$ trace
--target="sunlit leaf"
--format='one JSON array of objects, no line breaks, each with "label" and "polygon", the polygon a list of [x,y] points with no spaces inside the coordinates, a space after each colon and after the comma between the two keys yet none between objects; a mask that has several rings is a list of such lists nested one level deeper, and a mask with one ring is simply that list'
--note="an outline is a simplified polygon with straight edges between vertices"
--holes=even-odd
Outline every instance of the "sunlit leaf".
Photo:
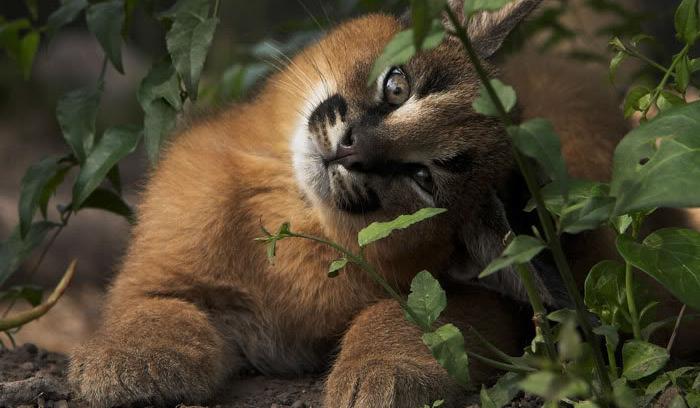
[{"label": "sunlit leaf", "polygon": [[651,375],[663,368],[671,357],[666,349],[647,342],[633,340],[624,344],[622,352],[623,362],[623,375],[626,379],[634,381]]},{"label": "sunlit leaf", "polygon": [[347,258],[340,258],[342,259],[335,260],[330,264],[329,269],[327,275],[330,277],[335,277],[339,275],[340,270],[344,268],[347,264],[348,262]]},{"label": "sunlit leaf", "polygon": [[454,379],[460,384],[464,386],[469,386],[469,361],[468,356],[465,350],[464,339],[458,328],[451,324],[447,324],[442,326],[433,332],[425,333],[422,336],[422,340],[430,349],[433,355],[438,362],[450,375]]},{"label": "sunlit leaf", "polygon": [[477,12],[482,11],[496,11],[500,9],[513,0],[472,0],[464,2],[464,16],[470,16]]},{"label": "sunlit leaf", "polygon": [[407,307],[412,313],[406,313],[406,318],[410,321],[416,324],[425,330],[429,330],[432,325],[438,318],[447,305],[446,295],[439,282],[427,271],[421,271],[413,279],[411,285],[411,291],[408,297],[407,303]]},{"label": "sunlit leaf", "polygon": [[412,225],[430,218],[434,217],[447,211],[446,209],[440,208],[424,208],[412,214],[408,215],[402,215],[391,221],[385,222],[373,222],[358,233],[358,244],[363,247],[369,244],[387,237],[392,233],[397,230],[408,228]]},{"label": "sunlit leaf", "polygon": [[[510,86],[505,84],[497,79],[491,79],[490,83],[502,105],[507,113],[511,111],[516,104],[517,100],[515,90]],[[474,101],[472,105],[473,109],[478,113],[488,116],[499,117],[500,113],[483,83],[480,88],[479,95]]]},{"label": "sunlit leaf", "polygon": [[479,278],[484,278],[498,271],[515,264],[526,264],[540,252],[546,248],[546,244],[539,239],[531,236],[523,235],[515,237],[505,249],[500,257],[495,259],[480,273]]}]

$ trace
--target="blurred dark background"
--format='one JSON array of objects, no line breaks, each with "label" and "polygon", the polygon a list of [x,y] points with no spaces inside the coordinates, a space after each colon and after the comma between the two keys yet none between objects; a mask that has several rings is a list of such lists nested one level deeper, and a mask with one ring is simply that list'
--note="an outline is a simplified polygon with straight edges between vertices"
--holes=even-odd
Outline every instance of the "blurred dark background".
[{"label": "blurred dark background", "polygon": [[[67,149],[55,118],[55,106],[59,97],[70,90],[96,82],[103,54],[96,40],[87,30],[82,16],[49,41],[43,39],[29,80],[24,80],[15,62],[5,55],[0,55],[0,241],[5,240],[17,223],[17,203],[21,178],[28,166],[49,155],[64,153]],[[273,41],[276,47],[289,54],[345,18],[372,11],[399,12],[407,2],[370,0],[226,0],[221,2],[220,21],[203,75],[198,110],[216,109],[223,104],[234,103],[270,69],[264,61],[271,51],[262,41]],[[67,296],[48,317],[24,327],[18,336],[18,341],[31,341],[50,349],[65,351],[92,330],[106,285],[112,276],[129,236],[129,224],[121,218],[94,210],[85,210],[75,217],[53,247],[39,270],[31,277],[28,273],[36,259],[31,259],[9,284],[31,282],[48,288],[53,286],[71,258],[79,258],[78,275]],[[574,0],[548,0],[545,9],[556,9],[563,5],[573,5],[550,19],[551,27],[524,27],[515,39],[532,38],[549,51],[566,53],[589,64],[606,64],[610,56],[605,44],[614,30],[633,32],[643,29],[659,37],[659,43],[649,49],[654,58],[665,63],[678,48],[673,37],[673,12],[678,1],[653,0],[612,2],[639,14],[628,22],[610,9],[590,7],[596,1]],[[143,117],[135,96],[137,87],[153,62],[165,54],[163,33],[158,23],[141,7],[137,7],[128,40],[123,50],[125,76],[108,67],[106,87],[98,117],[98,130],[117,124],[140,123]],[[121,164],[125,195],[131,204],[138,202],[138,191],[148,173],[148,163],[143,151],[137,151]],[[23,1],[0,1],[0,16],[7,20],[29,15]],[[58,0],[39,1],[38,25],[61,4]],[[55,202],[69,202],[70,196],[68,188],[62,188]],[[155,7],[159,10],[166,9],[171,2],[163,1]],[[555,23],[567,28],[557,32]],[[624,81],[618,87],[624,92]]]}]

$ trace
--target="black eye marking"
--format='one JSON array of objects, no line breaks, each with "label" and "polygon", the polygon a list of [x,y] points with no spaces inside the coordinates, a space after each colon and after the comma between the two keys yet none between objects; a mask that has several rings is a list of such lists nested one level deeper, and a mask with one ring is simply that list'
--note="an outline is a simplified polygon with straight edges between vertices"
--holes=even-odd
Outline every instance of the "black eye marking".
[{"label": "black eye marking", "polygon": [[457,80],[453,74],[443,69],[433,69],[425,76],[425,80],[418,90],[417,95],[421,98],[433,93],[437,93],[446,91],[452,86],[456,84]]},{"label": "black eye marking", "polygon": [[332,127],[336,124],[337,118],[337,112],[340,116],[340,120],[345,123],[348,107],[346,100],[340,94],[335,94],[324,101],[314,110],[309,119],[309,128],[313,130],[313,127],[324,128],[326,120]]},{"label": "black eye marking", "polygon": [[456,173],[463,173],[467,172],[471,169],[473,162],[472,157],[470,153],[466,151],[458,153],[458,154],[446,159],[433,160],[433,163],[437,166],[445,169],[451,172]]}]

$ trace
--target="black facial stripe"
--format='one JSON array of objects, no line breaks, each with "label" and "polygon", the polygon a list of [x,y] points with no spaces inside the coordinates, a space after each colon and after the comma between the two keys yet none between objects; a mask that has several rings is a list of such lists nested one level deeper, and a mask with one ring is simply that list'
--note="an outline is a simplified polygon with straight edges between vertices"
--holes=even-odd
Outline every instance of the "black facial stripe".
[{"label": "black facial stripe", "polygon": [[355,198],[338,199],[336,203],[339,209],[353,214],[357,214],[368,213],[379,210],[381,206],[379,198],[375,191],[369,187],[365,187],[366,189],[364,197],[359,195]]},{"label": "black facial stripe", "polygon": [[326,127],[326,120],[332,127],[336,124],[338,112],[340,115],[340,120],[344,122],[346,118],[348,107],[346,100],[340,94],[335,94],[328,98],[323,102],[314,110],[309,119],[309,127],[311,130],[315,126],[322,129]]},{"label": "black facial stripe", "polygon": [[464,173],[470,170],[472,166],[473,162],[472,158],[470,153],[466,151],[459,153],[456,155],[446,159],[433,160],[433,163],[437,166],[445,169],[451,172],[456,173]]},{"label": "black facial stripe", "polygon": [[433,93],[444,92],[456,83],[456,78],[449,71],[434,69],[427,75],[425,80],[418,90],[417,93],[418,97],[421,98]]}]

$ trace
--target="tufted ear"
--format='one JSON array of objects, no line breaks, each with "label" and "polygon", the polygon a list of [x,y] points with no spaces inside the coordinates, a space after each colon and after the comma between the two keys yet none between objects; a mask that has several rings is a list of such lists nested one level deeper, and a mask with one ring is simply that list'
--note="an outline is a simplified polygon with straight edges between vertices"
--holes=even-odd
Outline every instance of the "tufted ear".
[{"label": "tufted ear", "polygon": [[[499,49],[510,32],[541,3],[541,0],[512,0],[500,10],[495,12],[483,12],[473,15],[467,26],[467,31],[475,46],[483,58],[489,58]],[[473,0],[448,0],[449,4],[464,25],[464,5],[465,1],[475,1]]]}]

